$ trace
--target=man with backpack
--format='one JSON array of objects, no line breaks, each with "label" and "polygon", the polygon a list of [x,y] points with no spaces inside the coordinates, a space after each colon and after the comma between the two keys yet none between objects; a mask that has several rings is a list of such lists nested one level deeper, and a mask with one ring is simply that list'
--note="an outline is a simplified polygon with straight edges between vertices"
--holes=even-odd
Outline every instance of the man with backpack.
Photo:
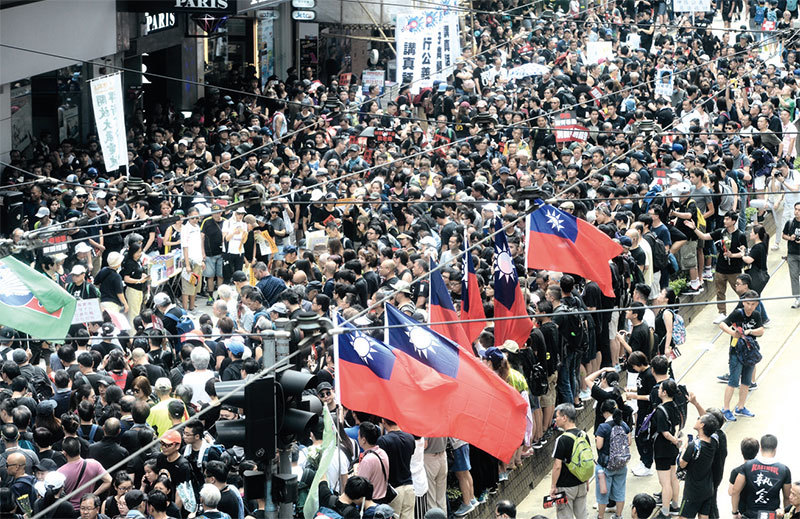
[{"label": "man with backpack", "polygon": [[554,461],[552,471],[550,496],[554,497],[562,491],[565,495],[567,502],[563,504],[557,504],[557,519],[586,519],[587,515],[586,499],[588,492],[588,481],[594,473],[595,467],[592,449],[589,443],[587,434],[576,426],[577,412],[571,403],[563,403],[556,407],[555,416],[555,425],[564,432],[557,438],[553,456]]},{"label": "man with backpack", "polygon": [[553,305],[553,320],[557,326],[565,348],[565,354],[558,375],[557,390],[563,402],[575,403],[579,396],[580,387],[577,380],[581,357],[584,338],[584,328],[585,318],[583,314],[578,314],[575,308],[563,304],[563,290],[561,286],[553,285],[546,290],[546,299]]}]

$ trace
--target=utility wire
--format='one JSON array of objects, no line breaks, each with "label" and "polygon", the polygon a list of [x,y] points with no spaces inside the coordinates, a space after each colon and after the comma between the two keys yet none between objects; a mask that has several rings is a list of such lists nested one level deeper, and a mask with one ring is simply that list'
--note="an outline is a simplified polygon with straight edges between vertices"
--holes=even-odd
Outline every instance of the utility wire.
[{"label": "utility wire", "polygon": [[[753,301],[759,302],[792,299],[796,299],[795,295],[761,297],[752,299],[742,298],[719,301],[714,300],[704,301],[695,301],[665,305],[651,304],[624,307],[600,308],[593,310],[586,310],[576,309],[573,313],[583,315],[590,315],[641,309],[649,309],[654,310],[687,308],[720,304],[738,304],[742,302]],[[530,314],[480,319],[464,319],[430,322],[420,322],[398,325],[370,326],[357,326],[359,331],[371,331],[389,328],[426,327],[437,325],[482,322],[490,322],[523,319],[551,318],[563,314],[558,312],[546,313],[535,312]],[[138,338],[150,338],[146,335],[101,335],[88,336],[89,345],[98,340],[134,340]],[[228,334],[213,334],[207,337],[199,335],[188,340],[207,340],[220,339],[250,335],[260,335],[256,333],[230,333]],[[76,338],[67,336],[56,338],[14,338],[13,342],[52,342],[61,341],[68,342]],[[186,338],[186,334],[181,335],[173,334],[157,334],[156,339]],[[347,328],[335,330],[329,333],[348,333]]]}]

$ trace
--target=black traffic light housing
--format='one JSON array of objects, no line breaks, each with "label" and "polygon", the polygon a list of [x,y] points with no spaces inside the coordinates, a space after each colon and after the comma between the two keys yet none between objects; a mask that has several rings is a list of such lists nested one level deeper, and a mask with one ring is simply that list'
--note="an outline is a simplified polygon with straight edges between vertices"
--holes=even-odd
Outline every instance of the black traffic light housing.
[{"label": "black traffic light housing", "polygon": [[225,403],[244,409],[245,417],[237,420],[220,420],[216,422],[217,440],[228,448],[237,445],[244,447],[246,457],[257,462],[274,459],[276,449],[276,389],[275,378],[270,376],[254,381],[242,390],[242,381],[232,381],[215,383],[215,388],[218,398],[234,393]]},{"label": "black traffic light housing", "polygon": [[309,392],[315,388],[318,382],[315,375],[292,370],[286,370],[278,373],[279,383],[275,386],[279,388],[276,400],[278,439],[278,448],[284,448],[296,440],[303,440],[308,437],[311,430],[317,423],[322,410],[322,404],[319,398]]}]

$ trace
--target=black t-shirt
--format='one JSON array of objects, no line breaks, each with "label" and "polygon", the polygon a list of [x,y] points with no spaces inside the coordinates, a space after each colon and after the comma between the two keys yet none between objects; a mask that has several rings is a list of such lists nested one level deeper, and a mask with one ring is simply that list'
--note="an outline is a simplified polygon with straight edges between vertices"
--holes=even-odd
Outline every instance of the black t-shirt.
[{"label": "black t-shirt", "polygon": [[[785,223],[783,230],[783,234],[796,236],[796,239],[800,239],[800,222],[795,217],[793,219]],[[793,255],[800,255],[800,242],[796,241],[787,241],[787,253]]]},{"label": "black t-shirt", "polygon": [[[557,481],[556,486],[560,488],[566,488],[581,485],[582,483],[566,466],[567,462],[571,459],[574,443],[573,439],[565,434],[561,434],[557,439],[555,448],[552,457],[562,461],[562,467]],[[581,434],[586,434],[578,428],[575,428],[564,431],[574,435],[577,437]]]},{"label": "black t-shirt", "polygon": [[601,411],[601,407],[603,402],[610,399],[615,401],[619,409],[625,409],[625,402],[622,396],[622,391],[611,388],[605,389],[600,387],[600,383],[596,382],[591,389],[591,396],[596,401],[595,412],[595,418],[594,427],[596,432],[598,428],[605,420]]},{"label": "black t-shirt", "polygon": [[223,240],[223,236],[221,228],[222,222],[218,222],[209,216],[202,222],[201,231],[205,235],[204,246],[206,256],[216,256],[222,254]]},{"label": "black t-shirt", "polygon": [[742,472],[745,476],[746,500],[740,499],[740,512],[747,512],[748,516],[759,511],[773,511],[779,509],[781,502],[781,497],[784,485],[791,484],[791,474],[789,468],[771,458],[767,458],[760,460],[758,458],[745,463]]},{"label": "black t-shirt", "polygon": [[747,247],[747,241],[743,233],[737,229],[733,233],[729,233],[726,229],[716,229],[711,234],[712,238],[717,246],[717,248],[720,252],[717,258],[716,272],[727,274],[736,274],[741,273],[744,261],[740,258],[724,258],[724,252],[728,251],[735,254],[740,252],[740,247]]},{"label": "black t-shirt", "polygon": [[634,326],[631,331],[628,343],[632,350],[633,351],[640,351],[644,353],[649,360],[651,357],[651,340],[650,327],[645,323],[643,322],[638,325]]},{"label": "black t-shirt", "polygon": [[414,437],[410,434],[402,431],[390,431],[378,438],[378,445],[386,452],[389,459],[389,473],[388,477],[389,483],[395,487],[411,484],[412,480],[410,469],[410,463],[415,447]]},{"label": "black t-shirt", "polygon": [[109,302],[121,305],[122,303],[117,295],[124,292],[124,287],[122,278],[118,272],[109,267],[105,267],[100,271],[95,279],[95,284],[99,287],[101,302]]},{"label": "black t-shirt", "polygon": [[[137,261],[130,257],[126,257],[123,261],[120,271],[120,276],[124,279],[127,275],[133,279],[142,279],[144,272],[142,265]],[[145,289],[147,283],[139,283],[137,284],[127,284],[128,287],[134,289],[141,291]]]},{"label": "black t-shirt", "polygon": [[541,324],[539,328],[544,336],[547,352],[547,363],[546,367],[548,375],[555,373],[558,368],[559,361],[561,354],[560,346],[561,342],[558,326],[554,322],[550,321]]},{"label": "black t-shirt", "polygon": [[724,431],[720,429],[712,435],[712,443],[716,444],[715,456],[712,465],[712,475],[715,489],[719,486],[722,481],[724,474],[724,466],[727,456],[728,451],[727,446],[727,437]]},{"label": "black t-shirt", "polygon": [[712,497],[714,492],[714,486],[712,476],[713,461],[716,455],[717,446],[712,442],[701,441],[699,438],[688,444],[682,456],[682,460],[688,462],[686,473],[684,489],[684,499],[696,501],[703,501]]},{"label": "black t-shirt", "polygon": [[[169,462],[164,454],[158,454],[156,462],[156,470],[157,474],[160,470],[165,469],[169,472],[171,480],[176,487],[183,482],[191,480],[192,473],[191,468],[187,460],[181,455],[173,462]],[[174,494],[169,499],[174,500]]]},{"label": "black t-shirt", "polygon": [[[645,395],[649,396],[652,389],[656,384],[655,376],[654,378],[651,368],[648,367],[644,372],[640,373],[637,379],[637,395],[641,396]],[[649,400],[638,400],[638,409],[639,413],[645,415],[650,412],[652,405]]]},{"label": "black t-shirt", "polygon": [[221,498],[216,508],[220,511],[226,513],[231,517],[238,517],[239,511],[239,503],[237,498],[229,487],[226,487],[221,493]]},{"label": "black t-shirt", "polygon": [[653,417],[654,422],[658,433],[654,443],[654,458],[667,458],[674,462],[677,457],[679,450],[677,446],[665,438],[662,433],[668,432],[675,436],[676,431],[676,427],[680,422],[680,417],[676,405],[671,401],[662,404]]},{"label": "black t-shirt", "polygon": [[767,266],[767,249],[765,243],[760,242],[753,245],[750,250],[748,254],[754,261],[750,265],[750,269],[753,269],[766,271],[768,267]]},{"label": "black t-shirt", "polygon": [[[763,322],[761,314],[755,309],[750,316],[746,315],[743,309],[734,309],[723,322],[730,327],[740,327],[743,331],[757,329],[763,327]],[[738,339],[731,337],[729,354],[733,355]]]}]

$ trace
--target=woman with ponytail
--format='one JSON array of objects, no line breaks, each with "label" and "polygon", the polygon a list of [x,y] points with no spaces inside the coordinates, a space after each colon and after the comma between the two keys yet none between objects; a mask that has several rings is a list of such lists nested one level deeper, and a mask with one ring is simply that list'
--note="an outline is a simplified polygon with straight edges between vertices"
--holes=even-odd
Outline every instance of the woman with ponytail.
[{"label": "woman with ponytail", "polygon": [[[626,490],[627,462],[630,458],[631,429],[623,420],[623,412],[612,398],[603,402],[598,407],[603,419],[595,434],[595,438],[598,455],[595,469],[596,479],[596,496],[598,507],[598,517],[604,517],[605,510],[610,501],[615,503],[615,518],[621,518],[623,510]],[[624,458],[620,458],[621,453],[618,448],[618,440],[614,441],[620,434],[624,434],[624,441],[628,443]],[[615,445],[615,450],[612,454],[612,445]]]},{"label": "woman with ponytail", "polygon": [[[751,280],[750,289],[755,290],[760,296],[769,279],[767,260],[767,256],[769,249],[769,243],[770,237],[763,225],[758,224],[753,226],[750,237],[754,245],[748,251],[744,251],[743,262],[751,267],[745,272],[751,276]],[[769,320],[765,313],[762,311],[762,317],[765,323]]]}]

